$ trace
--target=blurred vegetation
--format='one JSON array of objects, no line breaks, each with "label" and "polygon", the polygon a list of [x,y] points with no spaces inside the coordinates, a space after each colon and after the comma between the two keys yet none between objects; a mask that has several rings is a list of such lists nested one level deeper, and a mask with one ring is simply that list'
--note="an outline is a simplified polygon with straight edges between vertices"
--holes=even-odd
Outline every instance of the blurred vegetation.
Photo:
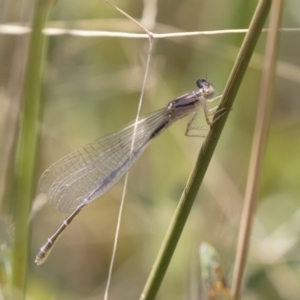
[{"label": "blurred vegetation", "polygon": [[[36,162],[37,179],[47,167],[67,153],[99,137],[119,129],[135,117],[143,79],[148,46],[148,40],[110,37],[83,37],[72,35],[50,36],[42,93],[43,111],[39,152]],[[300,130],[300,86],[299,33],[282,31],[278,65],[274,87],[274,104],[252,239],[243,295],[243,299],[299,299],[300,290],[299,245],[300,223],[299,198]],[[251,146],[265,41],[263,34],[252,60],[201,190],[157,298],[162,299],[182,299],[186,293],[187,277],[191,267],[191,258],[196,256],[200,243],[205,239],[220,252],[229,284],[234,261],[238,228]],[[201,139],[184,137],[186,120],[181,120],[151,144],[130,172],[128,189],[110,295],[110,299],[138,299],[184,186],[202,143]],[[58,243],[46,263],[38,268],[34,263],[34,257],[40,247],[66,216],[48,205],[34,211],[32,218],[32,239],[30,265],[28,276],[28,299],[102,299],[107,278],[118,211],[123,185],[123,180],[107,194],[84,209]],[[181,37],[155,40],[142,112],[148,113],[164,106],[168,101],[195,88],[196,79],[205,78],[214,83],[218,95],[222,92],[244,34]],[[22,82],[28,35],[0,34],[0,152],[0,203],[1,207],[0,224],[0,281],[2,287],[6,287],[10,273],[10,252],[14,229],[9,219],[13,206],[12,169],[18,130],[19,100],[22,93]],[[234,0],[188,1],[158,1],[156,23],[153,32],[169,32],[245,28],[249,25],[256,3]],[[139,28],[103,1],[90,0],[84,1],[59,0],[52,10],[47,27],[135,32],[140,32]],[[2,5],[0,24],[30,22],[32,7],[19,1],[12,2],[5,0]],[[299,27],[299,0],[289,0],[285,6],[282,27]],[[143,12],[143,1],[131,1],[114,3],[139,21]],[[37,201],[44,201],[45,197],[36,190]],[[204,117],[198,123],[205,124]]]},{"label": "blurred vegetation", "polygon": [[210,300],[232,300],[230,288],[228,287],[227,280],[224,275],[223,272],[221,259],[217,251],[209,244],[205,242],[202,242],[199,249],[199,257],[200,261],[203,284],[207,294],[207,298]]}]

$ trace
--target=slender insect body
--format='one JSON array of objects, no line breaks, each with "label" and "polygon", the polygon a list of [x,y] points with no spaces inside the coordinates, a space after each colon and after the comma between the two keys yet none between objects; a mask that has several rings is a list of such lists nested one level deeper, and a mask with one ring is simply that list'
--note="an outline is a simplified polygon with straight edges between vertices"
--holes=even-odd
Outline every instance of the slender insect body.
[{"label": "slender insect body", "polygon": [[209,115],[215,113],[216,107],[209,109],[206,104],[213,101],[214,88],[206,80],[202,79],[197,81],[197,85],[199,90],[183,95],[168,103],[166,107],[143,117],[136,122],[132,122],[119,131],[99,139],[71,153],[58,161],[48,168],[41,177],[39,184],[41,192],[47,193],[49,203],[54,205],[63,212],[73,211],[54,234],[50,237],[44,246],[40,250],[36,257],[35,263],[41,264],[46,260],[57,240],[74,218],[85,206],[105,193],[117,183],[139,157],[154,138],[160,134],[176,121],[192,113],[194,114],[191,122],[188,123],[187,131],[194,120],[200,104],[203,106],[206,119],[209,123]]}]

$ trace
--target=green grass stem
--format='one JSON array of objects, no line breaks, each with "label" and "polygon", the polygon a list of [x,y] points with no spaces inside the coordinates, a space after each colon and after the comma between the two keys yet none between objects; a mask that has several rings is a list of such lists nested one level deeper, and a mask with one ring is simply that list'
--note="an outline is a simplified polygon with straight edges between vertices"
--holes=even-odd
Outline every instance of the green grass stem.
[{"label": "green grass stem", "polygon": [[[224,114],[224,116],[218,119],[212,126],[207,138],[202,147],[195,166],[191,174],[180,200],[155,262],[140,298],[142,300],[147,300],[154,299],[158,291],[167,269],[193,204],[199,189],[224,126],[227,119],[228,114]],[[227,82],[219,108],[231,109],[232,105],[243,78],[248,66],[250,59],[256,45],[262,29],[269,12],[272,0],[260,0],[258,4],[250,25],[231,73]]]},{"label": "green grass stem", "polygon": [[26,279],[28,262],[30,227],[29,218],[34,191],[34,184],[39,126],[40,108],[40,92],[45,49],[45,36],[41,33],[46,21],[49,10],[54,1],[50,0],[38,0],[34,8],[34,14],[30,39],[26,66],[22,100],[22,111],[20,123],[20,132],[18,144],[15,173],[15,184],[16,192],[14,220],[15,222],[15,231],[13,255],[12,292],[12,299],[25,299],[26,291]]}]

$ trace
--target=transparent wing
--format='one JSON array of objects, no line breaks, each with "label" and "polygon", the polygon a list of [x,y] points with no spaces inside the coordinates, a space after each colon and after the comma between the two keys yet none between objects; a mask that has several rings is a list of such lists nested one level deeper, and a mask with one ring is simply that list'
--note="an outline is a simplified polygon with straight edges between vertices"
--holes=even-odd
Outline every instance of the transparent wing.
[{"label": "transparent wing", "polygon": [[47,193],[49,202],[62,212],[67,212],[73,210],[83,203],[89,203],[103,194],[119,181],[119,180],[128,170],[133,163],[142,153],[145,148],[152,139],[152,134],[155,129],[166,122],[167,117],[165,113],[165,109],[161,109],[139,120],[136,127],[134,145],[133,149],[131,149],[135,126],[134,121],[118,132],[108,135],[86,145],[62,158],[47,169],[40,178],[39,185],[41,192]]}]

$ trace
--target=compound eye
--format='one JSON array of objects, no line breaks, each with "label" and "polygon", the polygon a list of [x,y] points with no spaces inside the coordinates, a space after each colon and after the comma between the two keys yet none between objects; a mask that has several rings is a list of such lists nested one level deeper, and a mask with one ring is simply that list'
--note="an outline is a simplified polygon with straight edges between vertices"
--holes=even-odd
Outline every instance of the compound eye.
[{"label": "compound eye", "polygon": [[196,81],[196,83],[198,87],[201,91],[201,92],[204,96],[204,97],[209,99],[213,97],[215,91],[213,86],[208,82],[204,79],[200,79]]},{"label": "compound eye", "polygon": [[199,89],[205,88],[204,87],[209,85],[207,81],[204,79],[200,79],[196,81],[196,85],[198,86]]}]

